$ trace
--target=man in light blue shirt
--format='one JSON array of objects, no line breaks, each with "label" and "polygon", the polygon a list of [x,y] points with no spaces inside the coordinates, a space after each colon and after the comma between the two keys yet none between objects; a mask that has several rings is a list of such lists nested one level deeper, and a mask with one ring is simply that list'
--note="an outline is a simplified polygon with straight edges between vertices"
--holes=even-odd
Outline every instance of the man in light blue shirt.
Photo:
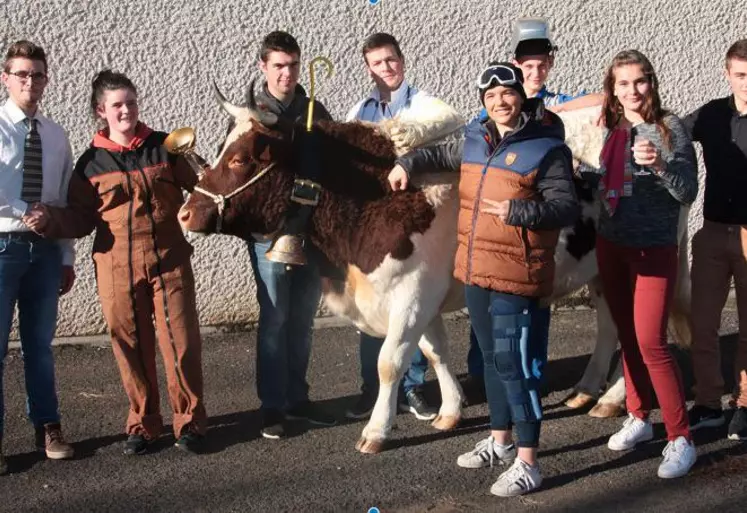
[{"label": "man in light blue shirt", "polygon": [[[346,117],[346,121],[361,121],[380,124],[396,118],[397,124],[388,133],[398,153],[403,153],[415,146],[439,139],[462,126],[463,121],[456,111],[440,100],[418,89],[407,82],[404,76],[405,60],[397,40],[388,33],[376,33],[366,39],[363,46],[363,57],[367,70],[375,85],[371,93],[351,108]],[[378,356],[384,340],[361,333],[360,342],[361,375],[363,382],[358,402],[346,412],[346,417],[356,419],[367,418],[372,411],[378,392],[379,383],[377,366]],[[428,361],[419,348],[403,378],[401,390],[404,395],[404,402],[400,402],[400,409],[413,413],[419,420],[432,420],[437,414],[437,410],[428,405],[419,387],[424,384]]]},{"label": "man in light blue shirt", "polygon": [[[59,296],[71,290],[75,277],[73,267],[75,255],[72,241],[44,239],[29,229],[28,225],[40,214],[40,203],[65,207],[68,185],[72,172],[72,156],[69,142],[63,128],[40,114],[38,107],[48,80],[46,56],[42,48],[27,41],[19,41],[9,47],[0,77],[10,97],[0,108],[0,354],[3,358],[7,351],[10,330],[16,304],[19,311],[19,329],[24,363],[28,413],[35,430],[37,448],[45,451],[49,459],[67,459],[73,457],[73,448],[64,441],[60,424],[51,345],[56,328]],[[2,441],[4,405],[0,388],[0,442]],[[0,446],[0,475],[8,471]],[[2,383],[3,363],[0,359],[0,387]]]}]

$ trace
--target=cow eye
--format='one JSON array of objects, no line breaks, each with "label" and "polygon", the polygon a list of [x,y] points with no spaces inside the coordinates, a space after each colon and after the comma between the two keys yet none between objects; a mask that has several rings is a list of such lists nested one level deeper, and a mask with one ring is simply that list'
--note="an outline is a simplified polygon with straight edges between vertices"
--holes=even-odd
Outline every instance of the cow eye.
[{"label": "cow eye", "polygon": [[229,168],[239,170],[237,169],[243,168],[250,165],[251,160],[248,156],[240,155],[235,155],[230,159],[228,164]]}]

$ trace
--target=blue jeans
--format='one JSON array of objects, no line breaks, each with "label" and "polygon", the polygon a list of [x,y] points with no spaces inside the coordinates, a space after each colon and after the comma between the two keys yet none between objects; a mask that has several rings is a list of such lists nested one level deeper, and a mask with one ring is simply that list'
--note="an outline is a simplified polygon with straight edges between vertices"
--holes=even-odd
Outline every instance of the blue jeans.
[{"label": "blue jeans", "polygon": [[480,378],[484,378],[484,370],[483,355],[473,328],[470,328],[470,343],[467,358],[468,373],[472,376]]},{"label": "blue jeans", "polygon": [[310,355],[313,323],[321,295],[321,283],[314,247],[306,246],[308,262],[306,266],[293,266],[288,270],[285,264],[268,261],[265,254],[272,242],[261,242],[250,242],[248,246],[257,288],[257,298],[260,308],[258,332],[257,365],[257,390],[263,409],[284,410],[308,400],[308,386],[306,376]]},{"label": "blue jeans", "polygon": [[466,286],[465,296],[474,332],[483,354],[485,383],[491,422],[491,430],[510,430],[515,425],[519,447],[538,447],[542,413],[540,394],[540,385],[547,359],[547,348],[549,332],[550,308],[540,308],[537,299],[497,292],[475,286]]},{"label": "blue jeans", "polygon": [[35,428],[45,424],[59,422],[58,400],[55,385],[54,362],[51,345],[56,329],[59,293],[62,276],[62,254],[57,241],[45,240],[27,242],[11,236],[0,239],[0,438],[3,432],[4,405],[2,390],[4,357],[7,353],[9,336],[16,303],[19,311],[19,328],[24,366],[27,401],[27,413]]},{"label": "blue jeans", "polygon": [[[379,387],[378,370],[378,358],[385,339],[377,338],[361,332],[359,347],[359,351],[361,370],[361,377],[363,381],[362,391],[367,391],[372,393],[376,393]],[[425,384],[425,376],[428,366],[428,361],[422,351],[418,348],[414,354],[411,364],[405,373],[400,386],[400,392],[405,395],[414,388]]]}]

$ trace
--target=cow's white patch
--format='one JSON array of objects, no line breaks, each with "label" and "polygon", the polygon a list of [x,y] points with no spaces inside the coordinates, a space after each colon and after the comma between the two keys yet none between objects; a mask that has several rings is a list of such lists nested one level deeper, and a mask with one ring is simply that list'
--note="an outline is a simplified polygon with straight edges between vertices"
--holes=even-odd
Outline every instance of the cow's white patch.
[{"label": "cow's white patch", "polygon": [[227,148],[244,134],[250,131],[255,121],[247,114],[247,118],[235,118],[236,124],[227,137],[224,143],[220,153],[212,165],[213,168],[217,167],[223,156]]}]

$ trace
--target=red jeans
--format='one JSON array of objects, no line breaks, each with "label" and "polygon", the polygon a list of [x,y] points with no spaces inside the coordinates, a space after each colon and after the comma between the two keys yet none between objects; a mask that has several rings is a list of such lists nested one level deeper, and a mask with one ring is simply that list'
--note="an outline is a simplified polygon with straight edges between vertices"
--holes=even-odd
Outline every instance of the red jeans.
[{"label": "red jeans", "polygon": [[647,248],[632,248],[619,246],[598,236],[596,245],[597,259],[605,297],[616,325],[621,346],[627,397],[626,402],[628,411],[638,418],[645,419],[652,407],[652,384],[661,408],[668,439],[673,440],[681,435],[690,439],[689,427],[682,380],[680,370],[669,349],[667,342],[667,324],[670,306],[676,281],[678,260],[676,245]]}]

